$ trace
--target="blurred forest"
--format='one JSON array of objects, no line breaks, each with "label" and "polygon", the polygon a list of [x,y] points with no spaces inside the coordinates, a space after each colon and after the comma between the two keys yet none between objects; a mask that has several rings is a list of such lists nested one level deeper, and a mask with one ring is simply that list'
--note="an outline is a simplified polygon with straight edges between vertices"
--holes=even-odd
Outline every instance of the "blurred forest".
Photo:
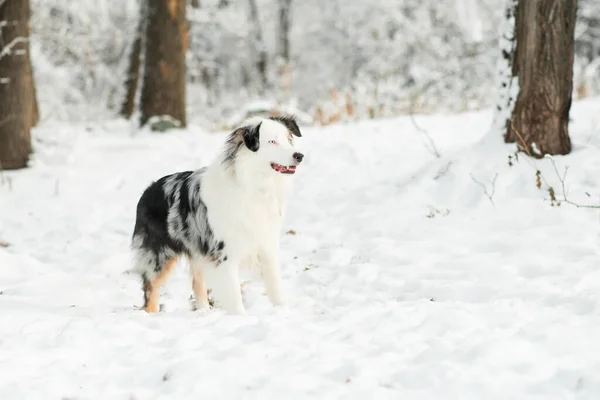
[{"label": "blurred forest", "polygon": [[[245,107],[269,108],[276,104],[307,115],[322,124],[346,120],[398,115],[411,112],[460,111],[490,106],[496,101],[497,67],[501,56],[498,43],[506,6],[506,0],[352,0],[189,0],[187,11],[189,41],[186,55],[188,119],[209,129],[225,127]],[[141,2],[137,0],[31,0],[31,47],[33,67],[42,120],[98,120],[117,115],[123,103],[130,58],[139,24]],[[575,34],[574,99],[600,93],[600,1],[580,0]]]}]

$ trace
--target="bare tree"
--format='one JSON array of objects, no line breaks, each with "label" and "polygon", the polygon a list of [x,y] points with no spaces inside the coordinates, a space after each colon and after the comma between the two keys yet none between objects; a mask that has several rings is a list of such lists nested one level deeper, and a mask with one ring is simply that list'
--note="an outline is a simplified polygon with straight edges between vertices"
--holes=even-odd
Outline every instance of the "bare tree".
[{"label": "bare tree", "polygon": [[26,167],[31,151],[31,127],[36,123],[39,117],[29,53],[29,27],[30,9],[29,0],[13,0],[9,1],[0,1],[0,168],[7,169],[14,169]]},{"label": "bare tree", "polygon": [[281,94],[280,100],[288,101],[292,85],[292,77],[293,67],[291,63],[290,38],[290,30],[292,21],[291,12],[291,6],[292,0],[278,0],[278,8],[279,16],[278,20],[277,47],[277,55],[276,59],[277,63],[277,69]]},{"label": "bare tree", "polygon": [[[538,157],[542,157],[546,154],[568,154],[571,150],[571,143],[568,132],[568,122],[571,103],[574,48],[574,32],[576,16],[577,0],[523,0],[518,2],[516,16],[516,38],[517,42],[513,74],[518,75],[520,89],[512,115],[513,124],[508,125],[519,137],[517,141],[519,147]],[[515,138],[511,135],[506,140]]]},{"label": "bare tree", "polygon": [[129,56],[129,63],[125,85],[126,92],[125,97],[121,106],[120,114],[126,118],[130,118],[135,109],[135,100],[139,78],[139,72],[141,64],[142,37],[145,32],[146,11],[145,4],[142,4],[140,11],[140,17],[135,35],[136,35],[132,44]]},{"label": "bare tree", "polygon": [[291,14],[291,6],[292,0],[278,0],[279,12],[279,22],[278,45],[278,55],[282,60],[284,64],[288,64],[290,61],[290,42]]},{"label": "bare tree", "polygon": [[258,58],[256,62],[256,67],[260,77],[262,86],[262,89],[266,88],[268,82],[267,73],[268,58],[267,51],[264,41],[258,11],[256,0],[249,0],[250,22],[253,27],[253,34],[254,44],[257,48]]},{"label": "bare tree", "polygon": [[167,115],[179,122],[183,128],[186,124],[186,74],[185,53],[187,49],[188,31],[186,16],[186,0],[149,0],[147,6],[147,19],[145,23],[144,68],[141,96],[141,125],[145,124],[151,117]]}]

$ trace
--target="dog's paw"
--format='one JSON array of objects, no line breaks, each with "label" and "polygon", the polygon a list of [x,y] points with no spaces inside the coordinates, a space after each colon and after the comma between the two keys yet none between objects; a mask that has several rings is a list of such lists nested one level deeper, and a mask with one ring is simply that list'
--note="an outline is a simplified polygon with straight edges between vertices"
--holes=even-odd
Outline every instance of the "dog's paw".
[{"label": "dog's paw", "polygon": [[286,302],[284,296],[280,293],[276,293],[268,292],[266,293],[269,299],[274,306],[281,306],[285,305]]}]

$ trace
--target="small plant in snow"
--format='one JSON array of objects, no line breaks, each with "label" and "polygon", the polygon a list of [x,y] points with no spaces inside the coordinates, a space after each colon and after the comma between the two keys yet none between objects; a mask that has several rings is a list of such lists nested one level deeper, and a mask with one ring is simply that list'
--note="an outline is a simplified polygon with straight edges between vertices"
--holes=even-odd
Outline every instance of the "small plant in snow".
[{"label": "small plant in snow", "polygon": [[439,209],[430,205],[429,206],[429,212],[426,216],[426,217],[431,219],[439,215],[440,216],[445,216],[449,215],[450,211],[449,209]]},{"label": "small plant in snow", "polygon": [[516,163],[519,161],[518,150],[511,155],[508,155],[508,163],[509,167],[513,167],[515,163]]},{"label": "small plant in snow", "polygon": [[[567,193],[565,185],[566,177],[569,167],[565,166],[563,174],[561,175],[554,159],[551,155],[546,154],[543,159],[548,159],[551,163],[561,186],[561,199],[557,198],[557,193],[553,186],[548,183],[540,169],[537,166],[537,161],[526,145],[520,133],[515,128],[511,120],[510,125],[521,144],[521,150],[519,150],[514,153],[514,157],[509,156],[509,166],[513,165],[513,160],[518,161],[518,152],[523,151],[532,158],[530,159],[525,158],[529,165],[535,172],[535,184],[538,189],[542,189],[543,186],[548,193],[551,206],[559,207],[563,202],[574,206],[578,208],[585,208],[600,209],[600,204],[582,204],[571,201],[567,196]],[[535,153],[537,146],[532,142],[532,149]],[[538,149],[536,154],[540,155]],[[590,197],[589,193],[585,194]]]}]

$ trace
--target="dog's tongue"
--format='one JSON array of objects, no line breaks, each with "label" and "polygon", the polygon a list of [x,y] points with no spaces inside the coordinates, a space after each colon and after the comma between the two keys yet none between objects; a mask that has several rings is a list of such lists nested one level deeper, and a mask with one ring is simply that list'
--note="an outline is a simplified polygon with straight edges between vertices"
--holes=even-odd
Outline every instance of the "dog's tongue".
[{"label": "dog's tongue", "polygon": [[297,166],[286,166],[273,163],[273,168],[277,171],[281,173],[295,173],[296,167]]}]

